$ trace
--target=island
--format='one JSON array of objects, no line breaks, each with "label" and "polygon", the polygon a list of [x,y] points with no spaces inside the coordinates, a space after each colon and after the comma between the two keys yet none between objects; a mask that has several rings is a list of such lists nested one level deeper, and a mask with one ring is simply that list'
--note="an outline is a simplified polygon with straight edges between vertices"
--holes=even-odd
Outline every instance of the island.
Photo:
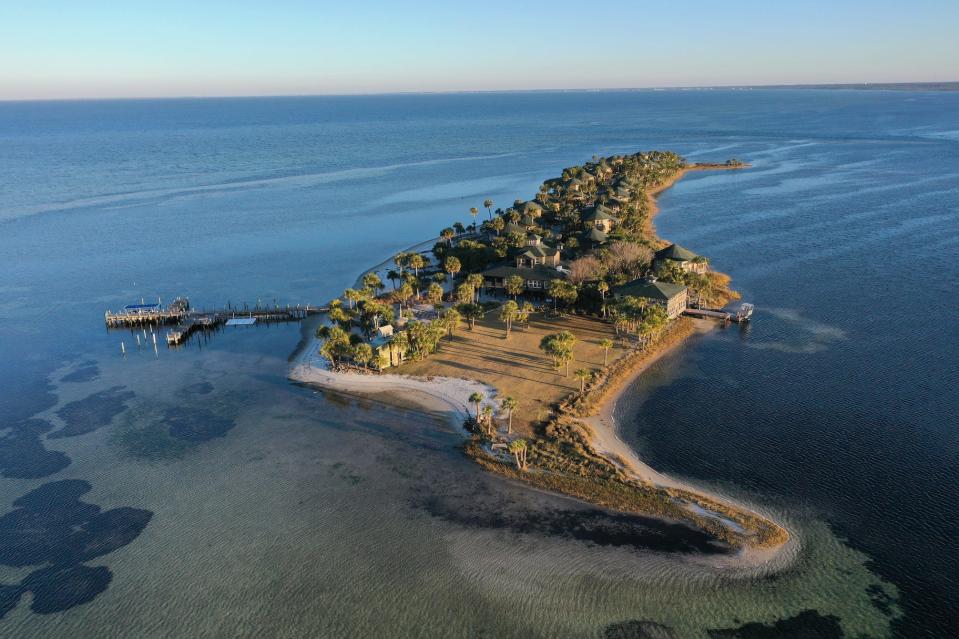
[{"label": "island", "polygon": [[734,159],[718,164],[692,164],[674,152],[652,151],[595,158],[542,183],[534,198],[494,210],[491,199],[469,210],[470,220],[443,228],[436,239],[404,251],[366,273],[329,306],[328,318],[293,362],[292,379],[335,391],[398,395],[447,412],[464,430],[464,452],[487,470],[540,489],[560,493],[620,512],[657,516],[697,527],[746,555],[764,557],[790,540],[786,528],[754,509],[665,476],[646,466],[617,435],[611,413],[620,394],[656,359],[696,333],[710,329],[716,321],[689,316],[731,317],[722,309],[738,297],[727,275],[711,269],[708,258],[658,237],[653,224],[657,194],[691,171],[743,169],[749,165]]}]

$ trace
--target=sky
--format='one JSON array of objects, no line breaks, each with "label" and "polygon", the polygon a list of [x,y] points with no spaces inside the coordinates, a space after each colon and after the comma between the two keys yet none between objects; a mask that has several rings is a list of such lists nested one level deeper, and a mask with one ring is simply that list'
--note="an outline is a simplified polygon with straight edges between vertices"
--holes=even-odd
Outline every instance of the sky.
[{"label": "sky", "polygon": [[409,1],[201,0],[0,0],[0,99],[280,95],[509,90],[627,88],[820,83],[959,81],[959,0],[857,0],[752,1],[724,0],[671,2],[560,0]]}]

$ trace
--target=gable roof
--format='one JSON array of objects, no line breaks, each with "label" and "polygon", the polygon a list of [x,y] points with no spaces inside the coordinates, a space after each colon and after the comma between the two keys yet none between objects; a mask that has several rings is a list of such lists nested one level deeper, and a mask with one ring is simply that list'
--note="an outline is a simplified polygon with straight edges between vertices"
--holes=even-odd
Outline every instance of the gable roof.
[{"label": "gable roof", "polygon": [[587,233],[585,237],[589,240],[596,243],[603,243],[607,241],[608,237],[606,233],[599,229],[594,227]]},{"label": "gable roof", "polygon": [[669,282],[659,281],[653,281],[641,278],[613,288],[614,294],[622,296],[631,296],[664,301],[668,301],[672,299],[686,291],[687,287]]},{"label": "gable roof", "polygon": [[606,207],[600,204],[592,208],[588,214],[583,219],[583,221],[590,222],[605,220],[614,221],[614,222],[619,220],[610,214],[613,213]]},{"label": "gable roof", "polygon": [[531,267],[518,267],[507,265],[499,265],[486,270],[481,273],[484,277],[506,278],[517,274],[525,279],[532,279],[546,281],[553,279],[566,279],[567,275],[553,267],[538,265]]},{"label": "gable roof", "polygon": [[536,258],[553,257],[559,253],[558,249],[543,245],[533,246],[527,248],[521,255],[523,257]]},{"label": "gable roof", "polygon": [[654,257],[661,260],[665,259],[681,261],[690,261],[700,259],[700,256],[687,249],[676,244],[671,244],[671,245],[656,252]]}]

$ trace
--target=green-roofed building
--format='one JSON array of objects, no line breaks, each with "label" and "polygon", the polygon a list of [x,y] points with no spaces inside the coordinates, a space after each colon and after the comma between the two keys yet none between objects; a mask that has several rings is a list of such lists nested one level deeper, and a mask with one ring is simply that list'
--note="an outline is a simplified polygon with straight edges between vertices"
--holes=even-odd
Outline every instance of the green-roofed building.
[{"label": "green-roofed building", "polygon": [[586,214],[583,218],[583,222],[589,227],[601,230],[605,233],[609,233],[618,221],[618,219],[612,215],[612,211],[601,204],[599,204],[587,210]]},{"label": "green-roofed building", "polygon": [[484,279],[484,286],[489,289],[500,290],[505,289],[506,279],[513,276],[520,276],[524,282],[524,288],[527,293],[545,293],[553,279],[567,279],[567,274],[553,267],[540,265],[529,267],[516,267],[509,265],[499,265],[488,269],[482,272]]},{"label": "green-roofed building", "polygon": [[683,313],[687,307],[688,297],[688,287],[672,283],[641,278],[613,288],[612,292],[615,299],[621,299],[625,297],[636,297],[662,306],[666,309],[667,315],[671,319],[677,317]]},{"label": "green-roofed building", "polygon": [[676,244],[672,244],[654,253],[654,266],[658,267],[662,264],[668,262],[681,268],[686,271],[698,273],[704,273],[708,268],[708,261],[703,257],[698,255],[687,249]]},{"label": "green-roofed building", "polygon": [[600,245],[605,244],[608,240],[608,235],[599,228],[593,227],[583,236],[585,240],[595,245]]}]

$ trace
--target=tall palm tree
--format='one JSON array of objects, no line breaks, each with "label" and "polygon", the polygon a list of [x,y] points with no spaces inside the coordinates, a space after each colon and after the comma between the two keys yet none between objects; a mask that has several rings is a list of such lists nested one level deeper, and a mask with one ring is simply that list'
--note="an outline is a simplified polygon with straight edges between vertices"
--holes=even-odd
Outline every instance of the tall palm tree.
[{"label": "tall palm tree", "polygon": [[489,405],[483,406],[483,418],[485,423],[487,427],[487,434],[491,439],[494,433],[493,428],[494,427],[493,420],[493,407]]},{"label": "tall palm tree", "polygon": [[473,219],[473,223],[475,227],[475,222],[478,214],[478,210],[475,206],[470,208],[470,213]]},{"label": "tall palm tree", "polygon": [[492,213],[491,209],[493,205],[493,201],[490,199],[485,199],[483,204],[485,208],[487,208],[490,221],[492,218]]},{"label": "tall palm tree", "polygon": [[461,270],[461,263],[459,259],[454,256],[449,256],[444,262],[444,270],[450,274],[450,290],[452,293],[455,280],[455,274]]},{"label": "tall palm tree", "polygon": [[476,410],[476,420],[479,424],[480,416],[480,406],[484,398],[484,395],[478,392],[473,392],[469,397],[469,402],[475,404]]},{"label": "tall palm tree", "polygon": [[511,396],[506,396],[501,402],[501,410],[507,411],[508,423],[508,429],[507,434],[511,434],[511,427],[513,412],[518,406],[517,400]]},{"label": "tall palm tree", "polygon": [[585,392],[585,385],[588,380],[592,377],[592,372],[588,369],[582,368],[575,371],[574,376],[581,381],[581,393]]},{"label": "tall palm tree", "polygon": [[418,276],[418,269],[426,266],[427,261],[424,256],[418,253],[414,253],[409,255],[407,262],[408,266],[414,269],[414,273],[417,278]]},{"label": "tall palm tree", "polygon": [[604,349],[604,367],[608,365],[608,354],[609,350],[614,344],[613,340],[609,338],[604,338],[599,342],[599,346]]},{"label": "tall palm tree", "polygon": [[506,323],[506,339],[509,339],[511,332],[512,323],[519,311],[519,308],[515,301],[510,300],[502,305],[500,315],[500,320]]},{"label": "tall palm tree", "polygon": [[527,457],[527,452],[528,448],[527,443],[524,439],[515,439],[509,443],[508,448],[511,453],[513,453],[517,466],[518,470],[526,470],[528,466]]},{"label": "tall palm tree", "polygon": [[474,273],[467,276],[466,283],[472,287],[474,292],[474,296],[472,300],[473,304],[477,302],[479,297],[479,291],[485,281],[482,275],[478,273]]}]

